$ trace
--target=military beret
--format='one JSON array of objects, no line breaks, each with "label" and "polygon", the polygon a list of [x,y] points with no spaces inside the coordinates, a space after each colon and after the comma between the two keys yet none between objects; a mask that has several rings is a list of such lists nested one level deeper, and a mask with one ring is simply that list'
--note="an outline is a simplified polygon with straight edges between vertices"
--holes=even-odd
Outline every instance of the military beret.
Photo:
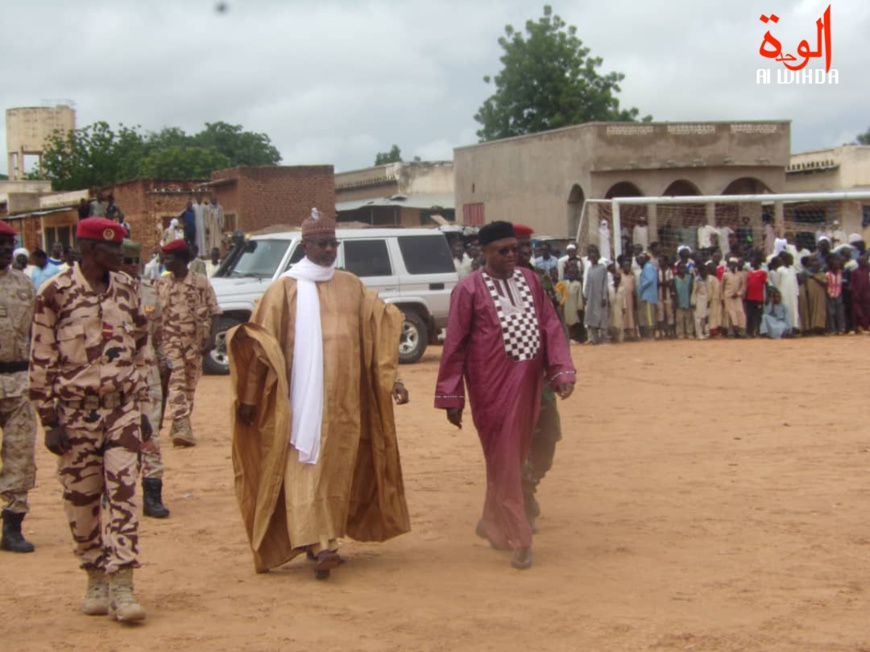
[{"label": "military beret", "polygon": [[141,244],[125,238],[122,245],[123,255],[126,258],[136,259],[140,258],[141,250]]},{"label": "military beret", "polygon": [[513,229],[515,234],[518,239],[530,239],[534,232],[532,228],[528,226],[521,224],[514,224]]},{"label": "military beret", "polygon": [[7,222],[0,220],[0,236],[16,236],[17,234]]},{"label": "military beret", "polygon": [[110,242],[122,242],[126,234],[124,227],[117,223],[105,218],[97,217],[92,217],[81,220],[77,225],[76,234],[76,238]]},{"label": "military beret", "polygon": [[182,239],[177,239],[170,242],[166,245],[162,247],[162,253],[175,253],[183,251],[189,251],[187,243]]}]

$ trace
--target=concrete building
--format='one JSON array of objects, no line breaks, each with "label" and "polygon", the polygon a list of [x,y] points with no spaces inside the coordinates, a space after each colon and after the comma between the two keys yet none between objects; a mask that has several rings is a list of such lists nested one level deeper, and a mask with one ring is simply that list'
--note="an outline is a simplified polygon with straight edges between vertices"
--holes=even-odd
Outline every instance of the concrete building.
[{"label": "concrete building", "polygon": [[50,107],[29,107],[6,109],[6,134],[9,180],[20,180],[24,178],[25,168],[25,156],[36,156],[40,162],[47,141],[55,131],[67,132],[75,129],[75,112],[71,102]]},{"label": "concrete building", "polygon": [[[846,145],[838,147],[793,154],[786,170],[786,192],[862,191],[870,191],[870,146]],[[862,200],[824,202],[810,202],[788,205],[786,212],[786,225],[795,232],[823,231],[844,231],[848,233],[860,232],[870,224],[870,198]]]},{"label": "concrete building", "polygon": [[[142,244],[147,256],[157,247],[162,233],[173,217],[178,217],[188,202],[200,194],[205,202],[213,193],[224,210],[225,219],[224,232],[229,233],[236,229],[253,232],[278,226],[289,228],[298,227],[313,207],[331,209],[335,204],[334,171],[332,166],[255,166],[231,168],[214,172],[209,180],[190,181],[141,179],[102,188],[103,195],[112,194],[131,229],[131,237]],[[4,218],[22,235],[24,246],[48,248],[55,240],[67,245],[72,243],[78,218],[77,208],[82,198],[88,198],[87,190],[69,193],[58,193],[41,196],[37,207]]]},{"label": "concrete building", "polygon": [[455,220],[453,162],[399,162],[335,174],[336,210],[339,222],[355,222],[374,225],[398,225],[410,227],[426,226]]},{"label": "concrete building", "polygon": [[[641,123],[591,123],[530,135],[457,148],[454,152],[456,205],[463,223],[477,225],[499,219],[529,224],[538,234],[572,239],[578,231],[585,202],[591,198],[682,196],[783,192],[785,185],[785,168],[789,164],[790,121],[751,121],[741,122]],[[761,236],[761,205],[701,205],[694,211],[679,210],[680,220],[691,219],[696,227],[705,224],[736,227],[746,219]],[[621,214],[622,227],[631,230],[643,215],[648,221],[652,237],[677,214],[671,205],[635,206]],[[597,220],[585,220],[581,241],[597,241]]]}]

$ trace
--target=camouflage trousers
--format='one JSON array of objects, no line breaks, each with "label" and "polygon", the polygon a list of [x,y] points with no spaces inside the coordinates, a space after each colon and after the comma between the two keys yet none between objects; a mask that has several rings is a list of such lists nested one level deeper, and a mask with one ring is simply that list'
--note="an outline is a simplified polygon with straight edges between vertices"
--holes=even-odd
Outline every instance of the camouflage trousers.
[{"label": "camouflage trousers", "polygon": [[555,393],[546,385],[542,393],[540,413],[533,435],[530,452],[524,464],[522,478],[523,489],[527,511],[536,511],[535,493],[538,485],[552,467],[557,442],[561,440],[561,423],[557,405]]},{"label": "camouflage trousers", "polygon": [[0,452],[0,497],[4,508],[15,513],[26,513],[29,508],[27,500],[28,491],[34,487],[36,470],[35,459],[36,420],[33,408],[27,396],[0,399],[0,428],[2,428],[2,448]]},{"label": "camouflage trousers", "polygon": [[162,399],[162,389],[159,383],[159,375],[155,368],[156,385],[151,377],[150,380],[148,401],[141,404],[141,411],[149,419],[153,432],[152,437],[147,441],[142,443],[141,449],[142,477],[150,479],[162,479],[164,470],[161,453],[159,431],[161,417]]},{"label": "camouflage trousers", "polygon": [[166,346],[166,355],[173,367],[168,386],[167,412],[169,418],[173,421],[183,418],[189,418],[193,410],[195,390],[202,373],[202,355],[198,346],[193,345],[189,346]]},{"label": "camouflage trousers", "polygon": [[138,567],[138,510],[135,496],[139,469],[140,437],[140,410],[131,402],[112,409],[89,410],[71,407],[61,402],[59,406],[60,422],[65,428],[71,444],[70,450],[58,459],[58,475],[63,488],[64,507],[74,542],[74,551],[84,569],[96,568],[111,573],[126,567]]}]

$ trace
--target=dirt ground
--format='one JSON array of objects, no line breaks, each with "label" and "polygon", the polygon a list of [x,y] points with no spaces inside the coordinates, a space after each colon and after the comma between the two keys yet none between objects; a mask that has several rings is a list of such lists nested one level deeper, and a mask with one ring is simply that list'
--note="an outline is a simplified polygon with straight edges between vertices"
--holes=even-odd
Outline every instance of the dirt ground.
[{"label": "dirt ground", "polygon": [[85,579],[72,556],[52,456],[40,447],[38,480],[24,532],[38,548],[33,555],[0,554],[1,650],[215,650],[421,651],[488,650],[781,650],[870,651],[870,459],[866,399],[870,338],[846,337],[776,342],[661,342],[571,349],[581,376],[574,396],[560,405],[564,438],[539,493],[543,511],[534,547],[535,567],[523,573],[509,567],[509,553],[495,552],[472,534],[485,488],[482,458],[470,418],[459,433],[431,406],[440,350],[432,347],[421,364],[402,368],[413,402],[397,411],[413,532],[381,545],[345,543],[341,551],[350,559],[328,582],[317,582],[304,559],[264,575],[255,575],[234,497],[228,422],[228,378],[205,377],[199,389],[194,424],[202,445],[186,451],[165,447],[167,520],[143,519],[137,590],[149,616],[145,625],[130,627],[77,613]]}]

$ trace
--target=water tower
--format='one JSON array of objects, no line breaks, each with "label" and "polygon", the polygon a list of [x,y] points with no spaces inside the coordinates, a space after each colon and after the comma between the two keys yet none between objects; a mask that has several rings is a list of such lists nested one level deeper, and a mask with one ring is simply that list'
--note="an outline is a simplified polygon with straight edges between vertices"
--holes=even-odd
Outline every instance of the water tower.
[{"label": "water tower", "polygon": [[41,166],[43,152],[49,138],[55,130],[70,131],[75,129],[75,112],[72,100],[45,102],[45,106],[12,108],[6,110],[6,134],[9,180],[23,180],[25,172],[25,156],[37,156]]}]

